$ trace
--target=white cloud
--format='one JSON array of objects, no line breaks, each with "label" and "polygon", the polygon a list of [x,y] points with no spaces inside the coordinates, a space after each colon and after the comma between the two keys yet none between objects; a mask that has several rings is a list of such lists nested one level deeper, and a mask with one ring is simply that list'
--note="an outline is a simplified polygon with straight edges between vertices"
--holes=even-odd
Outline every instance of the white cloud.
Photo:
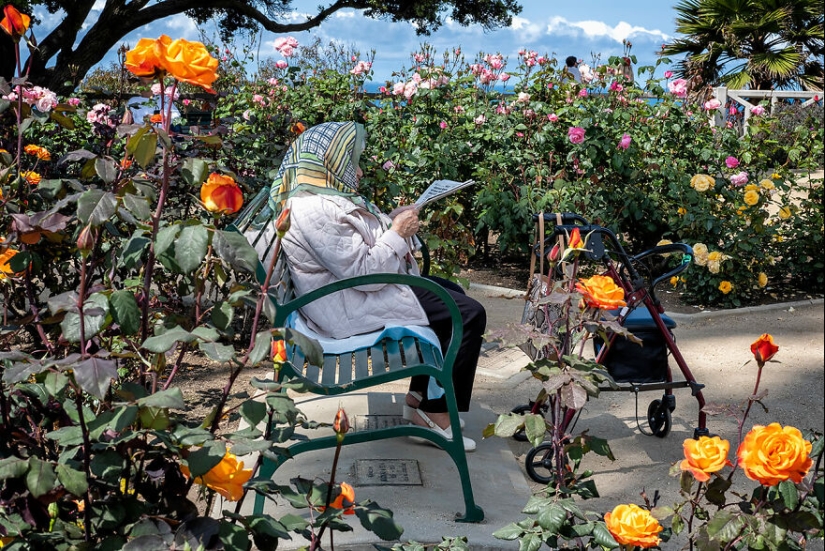
[{"label": "white cloud", "polygon": [[655,37],[667,42],[671,37],[657,29],[651,30],[638,26],[633,26],[623,20],[615,26],[611,26],[604,22],[591,20],[579,21],[569,21],[562,17],[553,17],[547,25],[546,31],[548,35],[563,35],[576,36],[583,32],[588,39],[608,38],[618,43],[640,35],[645,35],[649,38]]}]

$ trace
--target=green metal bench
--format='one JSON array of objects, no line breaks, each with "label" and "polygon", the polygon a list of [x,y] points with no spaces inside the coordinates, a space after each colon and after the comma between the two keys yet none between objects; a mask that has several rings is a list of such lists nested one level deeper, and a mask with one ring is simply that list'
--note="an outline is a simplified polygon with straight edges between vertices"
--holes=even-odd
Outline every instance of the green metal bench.
[{"label": "green metal bench", "polygon": [[[323,366],[310,365],[300,348],[294,345],[286,345],[287,360],[277,373],[280,380],[299,379],[310,392],[321,395],[337,395],[354,392],[418,375],[433,376],[445,390],[452,430],[452,439],[448,439],[426,428],[410,424],[359,430],[348,433],[343,443],[348,445],[395,437],[418,436],[432,441],[449,454],[458,469],[465,502],[465,515],[457,515],[456,520],[464,522],[480,522],[484,517],[483,510],[475,503],[461,431],[452,377],[452,371],[463,331],[459,310],[452,298],[440,285],[426,278],[399,274],[373,274],[346,279],[324,286],[302,296],[295,296],[285,258],[281,255],[276,262],[268,294],[275,308],[274,327],[284,327],[291,313],[317,299],[349,287],[378,284],[401,284],[420,287],[433,292],[446,303],[452,318],[452,338],[445,354],[425,340],[409,336],[396,340],[387,338],[370,347],[337,354],[324,354]],[[239,214],[230,228],[245,235],[262,259],[269,257],[275,233],[274,226],[275,215],[267,204],[268,190],[264,188]],[[306,451],[334,448],[337,443],[335,434],[297,441],[289,446],[286,454],[275,459],[265,457],[260,476],[269,477],[288,459]],[[265,496],[257,493],[254,508],[255,515],[263,512]],[[256,274],[260,283],[265,280],[265,267],[261,261]],[[428,270],[428,257],[424,254],[423,269]]]}]

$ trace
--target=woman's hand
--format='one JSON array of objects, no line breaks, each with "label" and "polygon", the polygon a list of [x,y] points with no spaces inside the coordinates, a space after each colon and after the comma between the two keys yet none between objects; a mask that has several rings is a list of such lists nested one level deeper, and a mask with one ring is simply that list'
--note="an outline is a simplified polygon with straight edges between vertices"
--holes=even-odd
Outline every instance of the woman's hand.
[{"label": "woman's hand", "polygon": [[415,209],[405,210],[397,214],[393,220],[391,228],[394,231],[404,238],[410,237],[417,233],[420,227],[420,222],[418,218],[419,211],[416,207]]}]

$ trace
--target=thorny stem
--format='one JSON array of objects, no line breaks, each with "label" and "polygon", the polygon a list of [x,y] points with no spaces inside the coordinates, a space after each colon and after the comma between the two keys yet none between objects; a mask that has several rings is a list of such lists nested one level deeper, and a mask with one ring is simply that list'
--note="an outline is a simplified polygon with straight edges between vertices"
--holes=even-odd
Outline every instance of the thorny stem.
[{"label": "thorny stem", "polygon": [[[76,388],[75,397],[75,401],[78,414],[78,420],[81,430],[83,442],[83,466],[86,480],[92,480],[90,465],[91,461],[91,444],[83,412],[82,394]],[[91,542],[92,518],[91,495],[91,486],[90,484],[83,496],[84,504],[84,529],[86,542]]]},{"label": "thorny stem", "polygon": [[704,483],[699,482],[695,496],[691,502],[691,511],[690,516],[688,520],[687,525],[689,537],[689,549],[692,551],[694,547],[694,537],[692,533],[692,526],[696,511],[696,507],[699,502],[701,490]]},{"label": "thorny stem", "polygon": [[[742,434],[744,425],[752,405],[755,400],[754,397],[757,394],[760,383],[761,375],[764,364],[759,362],[755,386],[751,396],[748,398],[748,402],[743,415],[738,424],[738,439],[737,448],[742,442]],[[727,478],[729,482],[732,478],[739,465],[737,460]]]},{"label": "thorny stem", "polygon": [[[325,501],[325,508],[330,506],[333,487],[335,483],[335,479],[342,443],[342,439],[339,438],[337,443],[333,460],[327,494]],[[317,536],[317,542],[314,542],[310,549],[316,549],[316,543],[320,544],[324,532],[328,524],[323,524],[320,529]],[[335,549],[332,543],[332,533],[331,531],[330,538],[331,549]]]}]

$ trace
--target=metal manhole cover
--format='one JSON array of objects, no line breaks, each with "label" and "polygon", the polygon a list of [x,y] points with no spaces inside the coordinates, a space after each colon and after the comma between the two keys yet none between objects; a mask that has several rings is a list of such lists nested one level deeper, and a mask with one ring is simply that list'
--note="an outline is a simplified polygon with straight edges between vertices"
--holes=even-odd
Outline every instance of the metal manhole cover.
[{"label": "metal manhole cover", "polygon": [[418,461],[409,459],[356,459],[355,464],[355,486],[394,485],[398,486],[423,485],[420,474]]},{"label": "metal manhole cover", "polygon": [[402,424],[403,420],[400,415],[358,415],[355,420],[354,427],[356,431],[361,431],[372,430],[396,426]]}]

